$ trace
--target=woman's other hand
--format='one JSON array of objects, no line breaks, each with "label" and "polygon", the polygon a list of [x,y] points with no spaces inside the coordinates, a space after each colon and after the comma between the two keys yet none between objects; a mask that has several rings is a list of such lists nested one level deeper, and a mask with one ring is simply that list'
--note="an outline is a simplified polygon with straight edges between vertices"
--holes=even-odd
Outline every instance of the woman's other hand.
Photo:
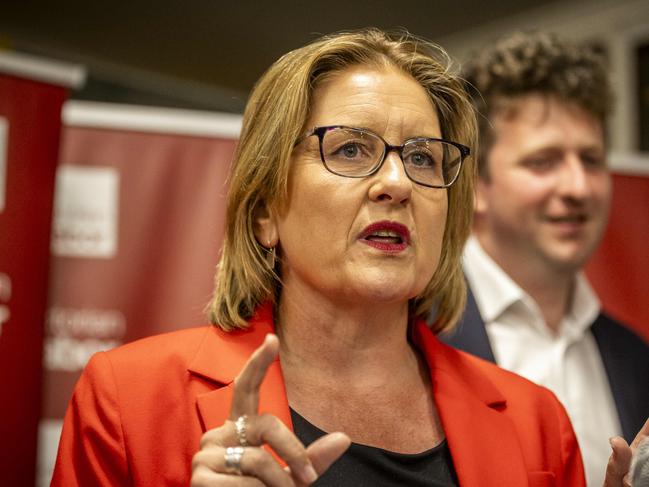
[{"label": "woman's other hand", "polygon": [[[252,355],[235,381],[230,417],[222,426],[208,431],[202,437],[200,450],[193,456],[191,487],[216,486],[294,486],[299,487],[309,485],[349,448],[350,439],[342,433],[332,433],[322,437],[306,448],[294,434],[277,417],[266,414],[258,415],[259,389],[270,364],[276,359],[279,352],[279,341],[275,335],[267,335],[263,343]],[[287,465],[284,469],[262,445],[268,444]],[[230,465],[226,465],[226,457],[230,457]]]},{"label": "woman's other hand", "polygon": [[634,439],[630,446],[626,442],[622,437],[615,437],[611,439],[612,452],[607,467],[604,487],[631,487],[629,476],[629,472],[631,465],[632,456],[641,441],[649,436],[649,418],[645,423]]}]

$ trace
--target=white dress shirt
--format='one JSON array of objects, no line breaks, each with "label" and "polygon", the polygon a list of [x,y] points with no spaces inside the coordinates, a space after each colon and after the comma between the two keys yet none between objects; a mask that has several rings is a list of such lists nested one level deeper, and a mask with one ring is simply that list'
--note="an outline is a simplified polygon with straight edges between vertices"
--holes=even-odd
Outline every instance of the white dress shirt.
[{"label": "white dress shirt", "polygon": [[603,485],[606,467],[610,453],[609,438],[621,434],[621,427],[601,357],[590,327],[600,312],[600,302],[582,273],[577,275],[570,311],[563,318],[556,333],[547,326],[536,302],[507,275],[485,252],[475,237],[471,237],[465,246],[463,262],[464,270],[486,328],[495,359],[499,366],[523,376],[553,391],[565,407],[573,425],[582,452],[588,487],[599,487]]}]

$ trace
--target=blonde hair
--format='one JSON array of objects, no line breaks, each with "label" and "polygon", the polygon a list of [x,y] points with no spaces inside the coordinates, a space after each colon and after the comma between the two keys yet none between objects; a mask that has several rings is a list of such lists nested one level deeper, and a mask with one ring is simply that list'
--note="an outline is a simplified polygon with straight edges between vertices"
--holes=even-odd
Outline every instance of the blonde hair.
[{"label": "blonde hair", "polygon": [[[352,66],[366,66],[379,69],[392,65],[414,78],[427,92],[438,113],[443,137],[466,145],[476,150],[476,122],[474,112],[460,79],[452,72],[450,59],[442,48],[404,32],[391,34],[372,28],[326,36],[306,46],[288,53],[275,62],[259,80],[252,92],[245,111],[241,136],[231,170],[227,203],[225,236],[216,276],[214,297],[209,307],[210,321],[226,331],[246,328],[248,320],[261,303],[269,300],[277,304],[281,291],[280,275],[266,262],[267,251],[254,239],[255,210],[263,203],[279,209],[288,203],[288,187],[289,161],[296,140],[304,131],[314,90],[323,80]],[[472,159],[468,157],[457,181],[448,190],[448,215],[439,266],[424,291],[410,302],[410,318],[427,318],[433,308],[435,315],[433,330],[437,332],[447,329],[456,322],[464,308],[466,289],[460,263],[462,248],[470,230],[471,221],[474,174]]]}]

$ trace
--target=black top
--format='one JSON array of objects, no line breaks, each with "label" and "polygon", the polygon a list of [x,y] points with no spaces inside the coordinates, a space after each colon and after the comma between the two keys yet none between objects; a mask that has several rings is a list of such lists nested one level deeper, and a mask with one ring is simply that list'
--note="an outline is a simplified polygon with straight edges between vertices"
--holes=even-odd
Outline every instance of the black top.
[{"label": "black top", "polygon": [[[446,440],[443,440],[439,445],[429,450],[415,454],[404,454],[387,451],[379,448],[352,443],[350,447],[313,485],[319,487],[333,486],[338,487],[350,486],[359,487],[418,487],[422,486],[433,487],[459,486]],[[291,408],[291,416],[295,435],[307,446],[326,433],[310,423]]]}]

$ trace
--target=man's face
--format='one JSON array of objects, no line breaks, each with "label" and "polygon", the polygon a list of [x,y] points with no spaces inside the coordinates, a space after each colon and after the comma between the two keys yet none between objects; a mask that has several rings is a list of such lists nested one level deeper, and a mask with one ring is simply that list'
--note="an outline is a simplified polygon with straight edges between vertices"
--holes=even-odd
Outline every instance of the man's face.
[{"label": "man's face", "polygon": [[599,243],[607,221],[611,195],[611,179],[607,168],[602,125],[594,116],[575,105],[558,99],[539,95],[529,95],[516,101],[511,110],[502,110],[491,117],[494,133],[494,142],[487,156],[489,179],[478,182],[476,203],[477,235],[485,250],[503,267],[539,264],[558,272],[575,272],[581,268]]}]

